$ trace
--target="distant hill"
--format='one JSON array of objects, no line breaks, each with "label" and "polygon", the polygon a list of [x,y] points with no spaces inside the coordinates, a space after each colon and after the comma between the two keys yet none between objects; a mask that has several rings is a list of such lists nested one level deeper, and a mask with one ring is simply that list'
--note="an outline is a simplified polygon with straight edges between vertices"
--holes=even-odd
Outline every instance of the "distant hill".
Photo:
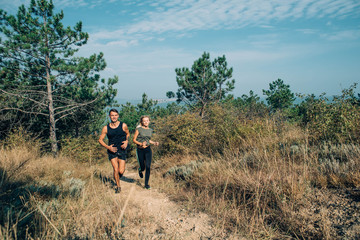
[{"label": "distant hill", "polygon": [[[131,99],[115,98],[116,101],[120,104],[126,104],[128,102],[132,104],[132,105],[136,105],[140,103],[141,103],[142,100],[140,99]],[[158,103],[157,105],[161,107],[165,107],[168,103],[176,102],[176,98],[170,98],[172,99],[166,98],[162,99],[153,99],[151,100],[158,101]]]}]

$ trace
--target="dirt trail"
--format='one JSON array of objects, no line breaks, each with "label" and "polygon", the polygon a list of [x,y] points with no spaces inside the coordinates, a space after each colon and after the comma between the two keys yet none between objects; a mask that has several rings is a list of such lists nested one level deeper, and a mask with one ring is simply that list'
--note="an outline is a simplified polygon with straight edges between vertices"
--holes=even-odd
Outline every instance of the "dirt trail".
[{"label": "dirt trail", "polygon": [[[164,193],[160,193],[157,189],[153,187],[149,190],[143,188],[143,178],[139,184],[139,178],[136,172],[131,171],[127,171],[121,180],[121,187],[122,189],[120,194],[113,193],[115,198],[119,197],[124,201],[128,200],[128,204],[129,208],[135,207],[139,209],[138,213],[141,218],[143,216],[152,222],[145,227],[141,227],[137,229],[126,229],[126,239],[223,239],[222,235],[213,228],[211,218],[206,214],[197,212],[197,213],[188,211],[169,199]],[[126,213],[127,209],[125,209],[125,217]]]}]

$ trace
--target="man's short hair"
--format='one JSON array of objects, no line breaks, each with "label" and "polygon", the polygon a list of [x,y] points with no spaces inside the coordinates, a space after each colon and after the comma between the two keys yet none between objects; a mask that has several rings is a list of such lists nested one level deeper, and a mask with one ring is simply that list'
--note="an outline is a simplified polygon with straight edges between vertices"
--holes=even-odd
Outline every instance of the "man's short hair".
[{"label": "man's short hair", "polygon": [[109,114],[110,116],[111,112],[116,112],[118,115],[119,113],[117,109],[110,109]]}]

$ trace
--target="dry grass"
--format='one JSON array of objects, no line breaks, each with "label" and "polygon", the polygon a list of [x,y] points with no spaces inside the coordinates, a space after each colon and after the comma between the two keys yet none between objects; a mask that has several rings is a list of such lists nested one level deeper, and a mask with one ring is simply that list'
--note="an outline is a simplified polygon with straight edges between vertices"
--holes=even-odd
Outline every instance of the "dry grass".
[{"label": "dry grass", "polygon": [[[128,229],[148,228],[151,224],[150,216],[138,212],[138,208],[131,203],[127,202],[125,196],[115,195],[112,186],[112,168],[107,160],[95,165],[91,165],[78,162],[63,156],[56,158],[40,154],[38,145],[33,142],[24,141],[24,137],[18,135],[16,145],[10,144],[12,140],[4,142],[0,150],[0,239],[120,239],[125,236],[129,236]],[[132,239],[143,239],[142,236],[150,237],[140,231],[139,233],[133,232]]]},{"label": "dry grass", "polygon": [[[106,158],[102,161],[97,159],[93,163],[72,159],[62,154],[56,159],[51,156],[43,155],[37,150],[41,147],[32,141],[28,144],[22,132],[17,134],[15,141],[10,139],[2,143],[0,150],[0,238],[5,239],[155,239],[175,239],[182,238],[176,217],[179,212],[170,215],[175,218],[160,219],[156,208],[149,212],[146,205],[142,206],[142,195],[152,193],[129,181],[128,190],[125,186],[121,194],[114,194],[111,165]],[[135,168],[136,161],[130,158],[126,169]],[[181,230],[191,235],[190,227]],[[162,203],[162,195],[158,200],[157,204]],[[131,192],[133,188],[141,188],[136,191]],[[170,210],[164,209],[165,213]],[[15,142],[19,144],[9,144]],[[185,214],[181,209],[181,214]]]},{"label": "dry grass", "polygon": [[[172,134],[170,127],[182,129],[171,143],[169,155],[158,155],[166,152],[166,147],[160,147],[156,154],[152,167],[151,184],[165,192],[174,200],[181,202],[184,208],[203,211],[213,216],[216,222],[214,227],[220,233],[225,232],[224,238],[235,239],[241,236],[252,239],[341,239],[332,222],[333,208],[329,208],[329,202],[342,206],[341,200],[334,200],[327,189],[360,188],[360,148],[358,144],[309,143],[309,137],[306,131],[294,125],[272,119],[259,119],[245,120],[232,115],[226,119],[221,109],[216,109],[216,114],[204,122],[200,129],[195,126],[200,139],[206,141],[200,143],[201,151],[197,151],[199,146],[190,141],[191,131],[185,131],[185,126],[177,127],[176,124],[190,124],[193,119],[174,121],[172,126],[166,126],[166,131],[157,130],[159,139],[166,140],[166,134]],[[154,233],[160,231],[154,223],[154,217],[138,211],[138,207],[132,202],[128,202],[123,222],[119,219],[126,204],[126,198],[117,198],[103,174],[111,178],[112,170],[109,162],[97,160],[83,163],[62,155],[56,159],[39,153],[40,143],[21,134],[15,134],[2,144],[0,151],[0,214],[0,237],[4,239],[54,239],[58,238],[77,239],[151,239]],[[360,234],[358,224],[349,224],[343,231],[343,236],[349,239]],[[178,147],[175,140],[185,133],[186,137],[183,141],[184,145]],[[169,234],[162,239],[175,239],[176,235]],[[217,123],[224,121],[225,126],[218,127]],[[212,149],[212,144],[216,144],[215,151],[207,151]],[[215,135],[201,136],[210,133]]]},{"label": "dry grass", "polygon": [[[209,213],[217,219],[217,227],[229,232],[229,236],[236,233],[245,233],[248,238],[259,239],[335,239],[339,237],[329,219],[331,214],[326,207],[321,207],[318,214],[313,214],[314,193],[330,187],[341,188],[346,187],[359,188],[360,164],[360,146],[353,144],[342,144],[334,145],[327,143],[316,145],[309,145],[307,132],[296,126],[271,120],[263,121],[249,123],[250,128],[258,126],[257,134],[249,132],[241,137],[241,141],[228,141],[229,145],[224,145],[221,153],[189,155],[178,155],[174,154],[163,158],[154,164],[158,170],[157,183],[164,191],[172,195],[174,199],[181,201],[189,208],[194,208]],[[327,197],[318,197],[317,202],[326,203]],[[249,128],[243,125],[242,129]],[[237,148],[235,142],[240,144]]]}]

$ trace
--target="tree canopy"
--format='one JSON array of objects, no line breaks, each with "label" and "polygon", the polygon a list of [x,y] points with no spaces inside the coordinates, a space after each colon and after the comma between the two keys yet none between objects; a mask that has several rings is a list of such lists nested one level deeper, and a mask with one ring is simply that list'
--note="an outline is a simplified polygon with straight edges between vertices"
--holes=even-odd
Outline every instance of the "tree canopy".
[{"label": "tree canopy", "polygon": [[[225,97],[227,93],[234,89],[235,80],[232,77],[233,68],[228,68],[225,56],[219,57],[215,59],[211,62],[209,53],[204,52],[201,58],[195,61],[191,69],[184,67],[175,69],[176,75],[176,80],[179,87],[176,96],[178,102],[183,102],[191,107],[200,107],[200,115],[203,116],[206,106],[210,103],[219,101]],[[166,93],[168,97],[175,97],[175,93],[171,92]]]},{"label": "tree canopy", "polygon": [[105,69],[106,64],[102,53],[94,54],[87,58],[75,55],[81,46],[87,43],[88,34],[82,31],[82,23],[78,22],[73,28],[63,26],[62,22],[64,15],[62,11],[54,14],[54,5],[52,1],[42,0],[32,0],[29,7],[20,6],[16,15],[9,15],[4,11],[0,9],[0,32],[3,38],[0,39],[0,56],[2,60],[0,64],[1,86],[0,96],[1,102],[0,109],[3,123],[1,127],[3,131],[12,123],[18,120],[23,124],[46,133],[49,137],[52,151],[55,155],[58,149],[57,142],[57,133],[61,131],[60,126],[68,132],[77,128],[103,111],[105,105],[113,103],[117,91],[112,86],[119,80],[116,76],[107,80],[100,78],[99,72]]},{"label": "tree canopy", "polygon": [[282,79],[278,79],[269,84],[269,90],[263,90],[263,94],[267,96],[266,99],[267,103],[268,103],[272,110],[280,109],[284,109],[290,107],[293,103],[295,99],[294,95],[295,94],[291,92],[290,87],[290,86],[285,84]]}]

